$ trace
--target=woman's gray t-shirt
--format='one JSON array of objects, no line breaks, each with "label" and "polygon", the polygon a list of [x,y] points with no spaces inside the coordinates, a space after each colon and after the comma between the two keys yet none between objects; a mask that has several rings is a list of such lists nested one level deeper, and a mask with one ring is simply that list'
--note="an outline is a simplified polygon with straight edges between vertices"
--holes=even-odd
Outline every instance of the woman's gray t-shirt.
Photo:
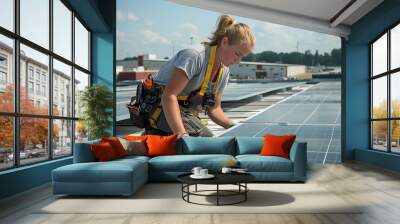
[{"label": "woman's gray t-shirt", "polygon": [[[155,83],[162,85],[166,85],[171,78],[172,73],[175,68],[183,70],[186,74],[189,80],[188,84],[186,86],[180,94],[181,95],[189,95],[192,91],[197,90],[200,88],[204,78],[208,63],[209,57],[210,47],[207,45],[197,45],[188,49],[184,49],[180,51],[161,68],[158,73],[153,76]],[[224,66],[223,70],[223,74],[219,83],[218,84],[216,92],[222,93],[229,80],[229,67]]]}]

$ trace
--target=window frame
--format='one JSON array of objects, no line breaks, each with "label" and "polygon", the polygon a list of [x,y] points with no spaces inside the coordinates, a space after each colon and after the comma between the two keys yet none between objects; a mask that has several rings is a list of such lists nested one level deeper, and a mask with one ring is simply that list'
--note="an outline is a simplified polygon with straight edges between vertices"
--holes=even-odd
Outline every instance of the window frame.
[{"label": "window frame", "polygon": [[[391,83],[392,76],[399,72],[400,72],[400,67],[391,69],[391,30],[396,27],[400,25],[400,21],[393,24],[382,33],[379,35],[368,44],[369,50],[369,100],[369,149],[375,151],[381,151],[394,154],[400,154],[400,152],[392,152],[392,138],[391,134],[392,130],[392,121],[400,121],[400,117],[392,117],[392,105],[391,92],[392,88]],[[386,77],[387,95],[387,109],[386,118],[373,118],[373,81],[377,79],[382,77]],[[373,44],[386,34],[387,36],[387,53],[386,51],[387,59],[387,68],[385,72],[379,74],[373,75]],[[373,123],[377,121],[386,121],[387,131],[386,147],[386,151],[381,150],[374,148]]]},{"label": "window frame", "polygon": [[[0,168],[0,172],[5,170],[9,170],[44,162],[55,159],[59,159],[72,156],[74,151],[75,135],[75,124],[80,118],[75,116],[75,108],[72,106],[72,112],[69,116],[53,115],[53,58],[71,67],[71,102],[73,106],[75,102],[75,90],[74,86],[75,78],[75,68],[89,76],[89,81],[88,86],[92,85],[91,53],[92,45],[91,41],[92,31],[80,16],[72,8],[65,0],[59,0],[71,13],[70,24],[71,22],[71,53],[71,58],[68,59],[54,52],[53,45],[53,33],[55,29],[53,29],[54,20],[53,13],[53,0],[47,0],[49,5],[49,45],[47,49],[20,35],[20,0],[14,0],[13,3],[14,16],[13,21],[14,30],[12,31],[0,26],[0,35],[9,38],[13,41],[12,67],[11,71],[14,81],[14,112],[0,112],[0,116],[11,116],[13,119],[13,151],[14,157],[13,166]],[[53,122],[57,120],[65,120],[71,122],[71,153],[67,155],[53,157],[54,148],[53,144],[47,144],[48,156],[37,162],[33,162],[21,164],[20,151],[20,118],[43,118],[47,119],[48,125],[48,131],[47,142],[53,143]],[[20,45],[22,44],[49,57],[45,94],[48,98],[48,113],[45,115],[20,113],[20,108],[20,69],[21,60],[20,51]],[[75,63],[75,26],[74,24],[75,18],[79,21],[88,32],[88,70]],[[33,80],[30,76],[30,71],[31,65],[27,62],[26,82],[31,81],[34,83],[34,92],[36,92],[35,85],[39,82],[42,89],[42,81],[41,76],[43,71],[39,71],[39,80],[36,79],[37,68],[33,67]],[[40,90],[39,98],[43,97]]]}]

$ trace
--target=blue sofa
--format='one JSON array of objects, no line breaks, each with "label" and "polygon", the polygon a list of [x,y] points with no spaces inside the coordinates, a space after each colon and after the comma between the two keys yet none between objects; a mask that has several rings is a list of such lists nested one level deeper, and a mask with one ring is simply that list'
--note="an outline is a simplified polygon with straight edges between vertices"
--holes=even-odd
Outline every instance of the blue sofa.
[{"label": "blue sofa", "polygon": [[56,169],[52,171],[52,185],[54,194],[83,195],[131,195],[147,182],[175,181],[178,175],[189,172],[194,167],[199,166],[208,169],[212,172],[217,172],[231,159],[235,159],[242,168],[247,168],[249,172],[255,176],[257,182],[274,182],[278,181],[293,182],[302,182],[306,181],[307,157],[307,150],[306,143],[296,142],[291,147],[290,160],[281,157],[271,156],[262,156],[258,155],[263,145],[263,137],[185,137],[177,141],[177,155],[152,157],[140,156],[128,156],[121,159],[105,162],[96,162],[89,145],[100,142],[96,141],[75,144],[73,163]]}]

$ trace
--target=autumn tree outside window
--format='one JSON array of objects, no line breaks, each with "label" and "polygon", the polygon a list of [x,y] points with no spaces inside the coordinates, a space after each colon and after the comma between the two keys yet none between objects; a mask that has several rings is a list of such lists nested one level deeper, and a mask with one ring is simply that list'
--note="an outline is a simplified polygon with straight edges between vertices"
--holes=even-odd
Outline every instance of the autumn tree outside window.
[{"label": "autumn tree outside window", "polygon": [[[18,0],[19,4],[15,4],[16,0],[1,0],[2,12],[7,11],[0,16],[0,170],[9,169],[21,166],[72,155],[74,142],[86,140],[88,133],[84,124],[78,123],[79,117],[79,92],[90,84],[90,32],[87,26],[64,0],[44,0],[26,1]],[[13,23],[19,21],[18,25]]]}]

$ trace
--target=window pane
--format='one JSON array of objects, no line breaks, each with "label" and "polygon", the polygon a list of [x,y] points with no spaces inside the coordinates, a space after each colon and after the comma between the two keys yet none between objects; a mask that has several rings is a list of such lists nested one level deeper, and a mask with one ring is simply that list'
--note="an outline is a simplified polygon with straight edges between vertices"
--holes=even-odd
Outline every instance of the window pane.
[{"label": "window pane", "polygon": [[1,0],[0,3],[0,26],[7,29],[11,31],[14,31],[13,26],[14,8],[13,5],[13,0]]},{"label": "window pane", "polygon": [[53,61],[53,92],[52,90],[53,98],[53,115],[67,117],[72,117],[72,78],[71,71],[72,73],[71,67],[55,59]]},{"label": "window pane", "polygon": [[373,65],[373,76],[387,71],[387,33],[380,38],[372,45],[373,51],[372,56],[373,62],[372,67]]},{"label": "window pane", "polygon": [[10,116],[0,116],[0,166],[0,170],[5,168],[12,167],[14,162],[13,149],[13,118]]},{"label": "window pane", "polygon": [[71,61],[71,52],[72,44],[71,46],[72,30],[72,26],[71,22],[72,14],[70,10],[59,0],[53,0],[53,9],[54,7],[53,14],[54,19],[53,22],[53,39],[54,37],[53,43],[54,43],[53,47],[53,51]]},{"label": "window pane", "polygon": [[33,114],[48,115],[48,106],[49,102],[48,91],[48,56],[21,44],[20,74],[20,107],[21,113],[29,114]]},{"label": "window pane", "polygon": [[391,151],[393,152],[400,153],[400,120],[395,120],[391,121]]},{"label": "window pane", "polygon": [[20,0],[20,31],[22,36],[39,45],[43,47],[48,49],[49,42],[48,38],[49,38],[49,0],[34,0],[36,1],[28,0]]},{"label": "window pane", "polygon": [[79,117],[81,113],[80,100],[80,96],[81,92],[85,89],[85,87],[89,85],[89,75],[80,71],[80,70],[75,69],[75,117]]},{"label": "window pane", "polygon": [[40,118],[21,117],[20,120],[20,163],[25,164],[32,163],[48,159],[49,158],[48,153],[48,119]]},{"label": "window pane", "polygon": [[75,63],[86,69],[89,69],[89,59],[88,61],[89,55],[88,49],[89,47],[89,34],[87,30],[86,29],[76,17],[75,20]]},{"label": "window pane", "polygon": [[75,121],[75,143],[79,142],[83,142],[88,140],[88,131],[86,122],[83,120],[78,120],[80,121]]},{"label": "window pane", "polygon": [[391,69],[394,69],[400,67],[400,24],[391,30]]},{"label": "window pane", "polygon": [[387,121],[373,121],[372,124],[372,133],[373,145],[373,149],[381,150],[383,151],[387,151]]},{"label": "window pane", "polygon": [[59,157],[72,154],[72,121],[70,120],[53,120],[53,157]]},{"label": "window pane", "polygon": [[391,116],[394,117],[400,118],[400,76],[400,72],[398,72],[396,73],[391,75]]},{"label": "window pane", "polygon": [[0,34],[0,111],[5,112],[14,112],[14,89],[13,56],[13,43],[12,39],[10,39]]},{"label": "window pane", "polygon": [[373,80],[373,94],[372,92],[373,100],[373,114],[372,118],[376,119],[377,118],[387,118],[387,77],[385,76]]}]

